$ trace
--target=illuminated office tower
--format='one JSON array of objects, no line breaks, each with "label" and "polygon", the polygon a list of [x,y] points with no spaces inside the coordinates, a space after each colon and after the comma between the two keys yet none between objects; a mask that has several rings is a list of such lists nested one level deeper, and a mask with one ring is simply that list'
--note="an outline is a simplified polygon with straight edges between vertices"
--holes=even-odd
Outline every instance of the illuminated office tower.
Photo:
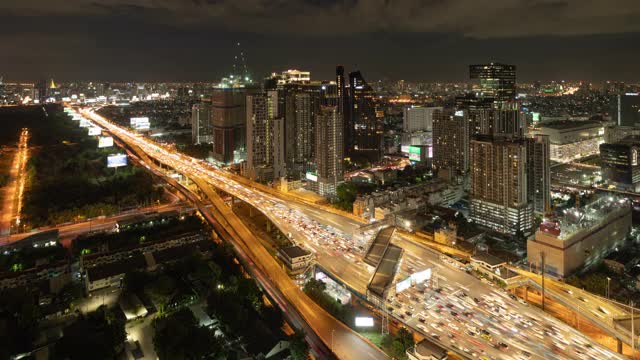
[{"label": "illuminated office tower", "polygon": [[469,148],[470,142],[469,131],[468,110],[439,109],[433,114],[433,164],[436,169],[449,169],[452,174],[466,174],[469,169]]},{"label": "illuminated office tower", "polygon": [[246,99],[247,95],[258,93],[260,89],[248,87],[219,87],[213,89],[211,108],[211,115],[213,130],[213,157],[217,162],[225,164],[235,163],[243,160],[246,156]]},{"label": "illuminated office tower", "polygon": [[375,162],[381,159],[383,150],[382,135],[382,121],[377,115],[374,100],[375,95],[373,89],[365,80],[359,71],[349,73],[349,95],[350,107],[349,140],[353,142],[348,145],[347,152],[349,157],[360,159],[366,159],[371,162]]},{"label": "illuminated office tower", "polygon": [[496,102],[509,101],[515,99],[516,93],[516,66],[498,63],[489,63],[491,64],[473,65],[469,65],[470,75],[470,79],[475,79],[479,80],[481,89],[480,97],[493,98]]},{"label": "illuminated office tower", "polygon": [[344,180],[343,167],[343,126],[342,117],[336,106],[322,106],[316,118],[315,144],[316,164],[316,172],[317,180],[314,184],[311,178],[312,187],[315,187],[320,195],[333,198],[336,194],[336,187]]},{"label": "illuminated office tower", "polygon": [[272,94],[265,93],[248,95],[246,101],[246,117],[247,145],[246,176],[253,180],[261,182],[269,182],[285,175],[284,158],[284,120],[281,118],[274,117],[276,107]]},{"label": "illuminated office tower", "polygon": [[532,225],[532,207],[528,197],[527,184],[527,153],[524,139],[496,139],[489,137],[477,136],[470,144],[471,165],[470,218],[477,224],[505,233],[515,234],[519,232],[526,234],[530,232]]},{"label": "illuminated office tower", "polygon": [[640,127],[640,93],[626,93],[624,94],[618,94],[616,98],[616,111],[615,115],[616,124],[619,126]]},{"label": "illuminated office tower", "polygon": [[193,105],[192,110],[192,117],[191,121],[192,131],[192,142],[195,144],[209,144],[213,143],[213,126],[211,120],[211,104],[202,102]]},{"label": "illuminated office tower", "polygon": [[539,214],[547,214],[551,209],[550,176],[550,143],[549,136],[545,135],[536,135],[526,139],[527,153],[527,174],[528,178],[527,183],[528,196],[529,200],[532,204],[534,213]]}]

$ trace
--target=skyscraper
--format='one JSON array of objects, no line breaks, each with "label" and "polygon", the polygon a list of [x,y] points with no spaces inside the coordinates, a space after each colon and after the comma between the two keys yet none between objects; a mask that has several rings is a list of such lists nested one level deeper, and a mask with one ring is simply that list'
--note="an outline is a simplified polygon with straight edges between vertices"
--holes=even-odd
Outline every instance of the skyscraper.
[{"label": "skyscraper", "polygon": [[338,112],[342,114],[343,122],[344,148],[343,152],[344,156],[349,156],[350,151],[353,147],[353,124],[352,122],[349,101],[349,96],[347,91],[344,67],[339,64],[336,68],[336,80],[338,108]]},{"label": "skyscraper", "polygon": [[336,106],[322,106],[316,118],[315,145],[317,183],[312,185],[317,186],[317,191],[320,195],[328,197],[335,197],[337,185],[341,183],[344,179],[343,168],[343,127],[342,118]]},{"label": "skyscraper", "polygon": [[487,136],[477,136],[470,144],[471,165],[470,218],[477,224],[505,233],[516,234],[517,232],[528,233],[532,226],[532,207],[528,197],[527,184],[527,153],[524,139],[497,139]]},{"label": "skyscraper", "polygon": [[238,162],[246,157],[246,95],[258,93],[260,89],[248,87],[218,87],[213,90],[211,109],[211,115],[213,130],[213,158],[220,163],[227,164]]},{"label": "skyscraper", "polygon": [[248,95],[246,101],[246,115],[247,147],[246,174],[249,178],[262,182],[267,182],[285,176],[284,155],[284,122],[282,118],[275,117],[277,106],[274,102],[278,98],[268,93],[264,93]]},{"label": "skyscraper", "polygon": [[616,98],[616,112],[614,116],[618,126],[640,126],[640,93],[627,93],[623,94],[618,94]]},{"label": "skyscraper", "polygon": [[540,214],[544,214],[549,212],[551,208],[550,177],[550,143],[549,136],[545,135],[536,135],[526,139],[527,143],[527,176],[528,178],[527,183],[528,197],[532,204],[534,213]]},{"label": "skyscraper", "polygon": [[489,63],[491,64],[474,65],[470,65],[470,79],[479,79],[481,90],[480,96],[494,99],[499,102],[513,100],[516,94],[516,66],[498,63]]},{"label": "skyscraper", "polygon": [[195,144],[213,143],[213,126],[211,120],[211,103],[202,102],[201,103],[197,103],[192,106],[192,117],[191,121],[192,131],[192,142]]},{"label": "skyscraper", "polygon": [[347,150],[349,157],[359,159],[366,159],[371,162],[375,162],[381,159],[383,150],[382,137],[382,123],[376,115],[376,110],[374,100],[374,93],[372,88],[365,80],[359,71],[349,73],[350,87],[349,85],[350,112],[351,121],[349,125],[351,134],[347,134],[352,142]]},{"label": "skyscraper", "polygon": [[466,174],[469,169],[469,147],[470,143],[468,114],[468,110],[439,109],[433,115],[433,164],[436,169],[449,169],[452,174]]}]

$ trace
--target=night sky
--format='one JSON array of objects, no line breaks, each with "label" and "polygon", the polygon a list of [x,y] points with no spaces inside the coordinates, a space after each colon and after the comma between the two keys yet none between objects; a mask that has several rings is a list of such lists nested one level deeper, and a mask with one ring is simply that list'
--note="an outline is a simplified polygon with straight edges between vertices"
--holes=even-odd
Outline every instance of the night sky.
[{"label": "night sky", "polygon": [[518,65],[518,80],[615,80],[640,81],[640,0],[408,0],[404,1],[380,0],[0,0],[0,75],[7,80],[34,80],[51,77],[60,80],[213,81],[230,72],[238,40],[244,49],[251,72],[260,78],[270,72],[293,68],[310,70],[314,79],[331,78],[336,64],[344,64],[348,70],[358,67],[367,79],[405,79],[411,81],[465,81],[468,74],[467,64],[497,61]]}]

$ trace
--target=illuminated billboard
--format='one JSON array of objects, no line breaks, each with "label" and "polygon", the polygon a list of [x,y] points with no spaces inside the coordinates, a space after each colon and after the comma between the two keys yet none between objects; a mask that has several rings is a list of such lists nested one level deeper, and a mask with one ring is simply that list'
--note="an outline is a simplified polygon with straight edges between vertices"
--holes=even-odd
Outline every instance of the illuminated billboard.
[{"label": "illuminated billboard", "polygon": [[423,270],[423,271],[412,274],[410,278],[415,284],[419,284],[425,281],[430,279],[432,275],[432,271],[430,267],[429,269]]},{"label": "illuminated billboard", "polygon": [[114,141],[112,137],[108,136],[109,137],[101,137],[103,136],[99,137],[98,146],[98,148],[104,148],[111,147],[114,145]]},{"label": "illuminated billboard", "polygon": [[132,127],[136,130],[146,130],[150,128],[150,122],[148,117],[132,117],[134,118],[130,118],[130,122],[131,126]]},{"label": "illuminated billboard", "polygon": [[462,110],[457,110],[456,112],[455,110],[454,116],[464,116],[464,111]]},{"label": "illuminated billboard", "polygon": [[355,326],[358,327],[373,327],[374,325],[374,321],[372,317],[356,317],[355,320]]},{"label": "illuminated billboard", "polygon": [[93,126],[88,128],[88,135],[91,136],[97,136],[101,134],[102,130],[101,128],[96,126]]},{"label": "illuminated billboard", "polygon": [[92,126],[92,124],[89,120],[85,119],[81,119],[79,125],[79,127],[83,128],[87,128],[91,126]]},{"label": "illuminated billboard", "polygon": [[409,145],[401,145],[401,152],[404,153],[409,153]]},{"label": "illuminated billboard", "polygon": [[540,121],[540,113],[538,112],[532,112],[532,118],[533,122],[537,122]]},{"label": "illuminated billboard", "polygon": [[403,291],[404,291],[411,287],[411,277],[408,277],[407,279],[400,281],[396,284],[396,292],[397,294],[402,292]]},{"label": "illuminated billboard", "polygon": [[421,161],[421,157],[419,153],[409,153],[409,160],[416,161]]},{"label": "illuminated billboard", "polygon": [[306,175],[306,179],[312,181],[317,182],[318,180],[318,178],[316,174],[309,172],[307,172]]},{"label": "illuminated billboard", "polygon": [[127,155],[125,154],[116,154],[112,155],[107,156],[107,165],[109,168],[113,168],[122,167],[127,165]]}]

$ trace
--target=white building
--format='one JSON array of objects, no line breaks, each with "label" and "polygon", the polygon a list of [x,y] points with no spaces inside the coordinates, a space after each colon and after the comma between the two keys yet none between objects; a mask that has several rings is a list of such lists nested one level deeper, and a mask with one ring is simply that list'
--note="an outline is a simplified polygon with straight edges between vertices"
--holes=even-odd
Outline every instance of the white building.
[{"label": "white building", "polygon": [[442,111],[443,107],[428,107],[412,106],[404,109],[403,120],[403,132],[408,133],[419,131],[432,131],[433,125],[434,111]]}]

